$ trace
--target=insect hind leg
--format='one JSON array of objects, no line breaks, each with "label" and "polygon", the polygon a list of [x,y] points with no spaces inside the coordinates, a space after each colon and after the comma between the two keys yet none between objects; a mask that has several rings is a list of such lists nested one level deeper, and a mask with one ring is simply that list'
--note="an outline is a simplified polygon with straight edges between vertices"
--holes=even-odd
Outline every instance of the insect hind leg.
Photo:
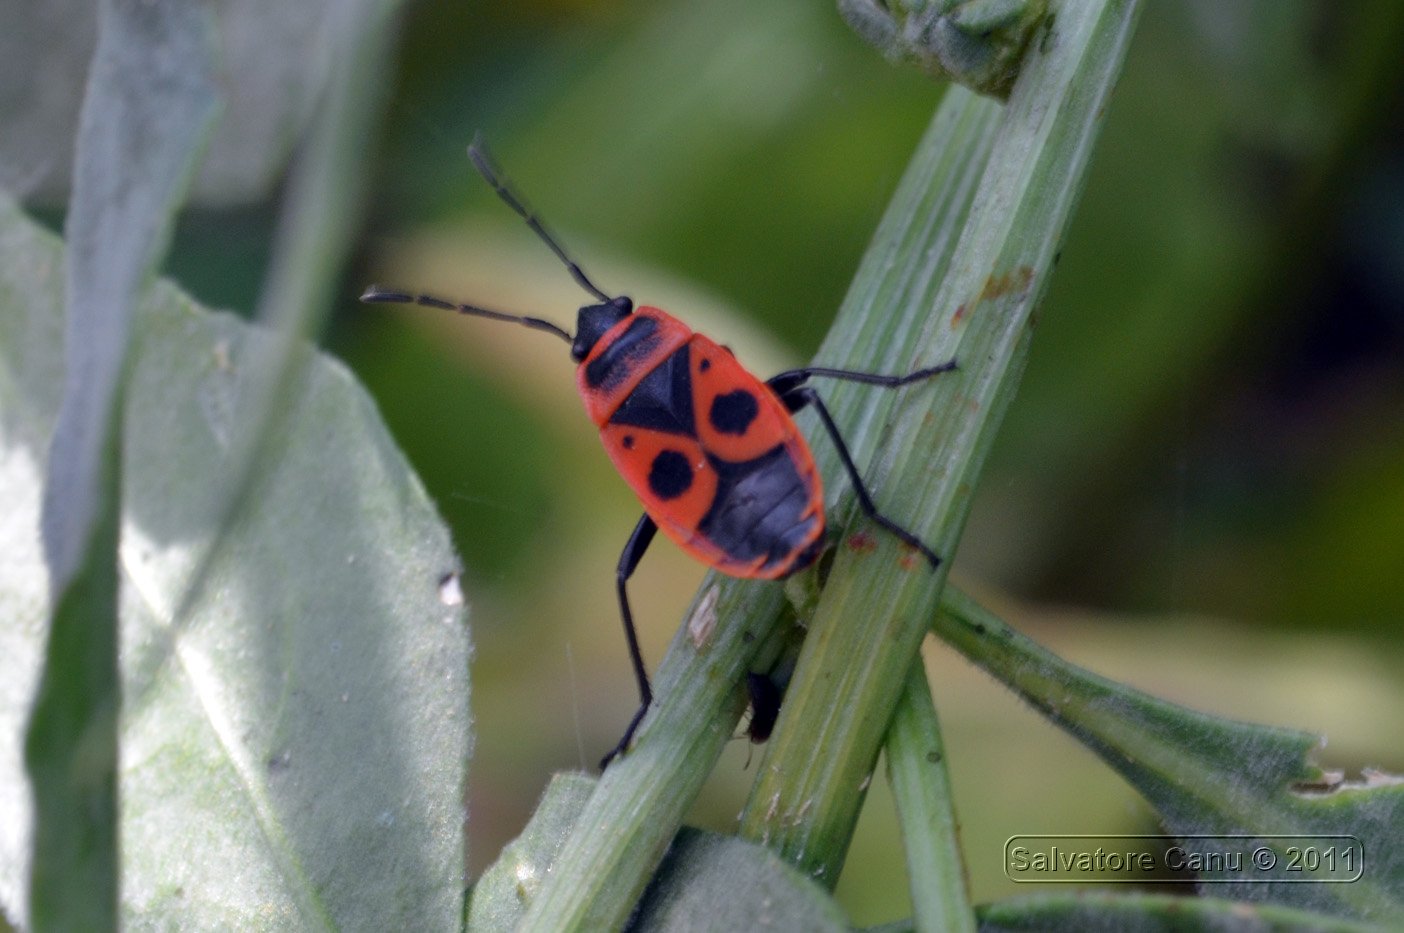
[{"label": "insect hind leg", "polygon": [[953,358],[943,363],[900,375],[890,375],[828,367],[816,366],[798,368],[780,373],[768,380],[767,384],[783,399],[788,393],[802,385],[815,376],[850,381],[887,388],[894,388],[925,380],[958,369],[957,360]]},{"label": "insect hind leg", "polygon": [[[774,388],[778,382],[784,391],[777,390],[780,399],[792,413],[809,406],[814,408],[837,451],[855,492],[860,507],[866,517],[912,548],[920,552],[929,562],[933,570],[940,566],[941,558],[917,536],[883,514],[876,506],[857,468],[838,428],[822,399],[814,389],[803,384],[809,375],[832,375],[839,371],[810,370],[794,370],[781,374],[768,382]],[[871,374],[848,374],[873,377],[859,380],[881,385],[900,385],[918,378],[925,378],[955,368],[954,360],[931,371],[919,371],[904,377],[878,377]],[[872,382],[877,379],[904,381],[888,382]]]},{"label": "insect hind leg", "polygon": [[657,532],[657,524],[647,515],[643,515],[621,553],[616,573],[617,594],[631,661],[640,694],[640,705],[618,743],[599,763],[602,771],[618,756],[624,753],[652,703],[653,696],[628,600],[626,585]]}]

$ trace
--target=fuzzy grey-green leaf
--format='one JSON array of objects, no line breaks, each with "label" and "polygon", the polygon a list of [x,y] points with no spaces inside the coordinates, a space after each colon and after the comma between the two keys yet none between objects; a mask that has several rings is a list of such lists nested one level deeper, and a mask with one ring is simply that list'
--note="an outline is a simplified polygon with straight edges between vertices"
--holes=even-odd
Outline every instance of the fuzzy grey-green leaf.
[{"label": "fuzzy grey-green leaf", "polygon": [[[225,206],[262,198],[278,180],[306,125],[320,111],[328,74],[345,52],[346,31],[380,17],[391,5],[369,0],[321,0],[284,4],[261,3],[256,0],[225,0],[219,3],[187,3],[189,11],[204,9],[214,23],[206,50],[224,90],[221,118],[193,183],[193,201]],[[96,34],[98,5],[88,0],[49,0],[36,4],[13,3],[0,6],[0,127],[0,186],[23,199],[62,204],[70,188],[71,144]]]},{"label": "fuzzy grey-green leaf", "polygon": [[728,930],[790,930],[811,933],[838,933],[849,928],[844,915],[827,891],[760,845],[736,838],[684,827],[674,841],[629,926],[630,933],[678,933],[699,929]]},{"label": "fuzzy grey-green leaf", "polygon": [[467,925],[469,931],[514,930],[552,868],[560,850],[596,785],[596,780],[580,772],[562,772],[554,776],[528,824],[517,838],[503,848],[496,860],[474,884],[470,897]]},{"label": "fuzzy grey-green leaf", "polygon": [[839,11],[856,32],[891,60],[914,64],[934,77],[952,80],[983,94],[1006,98],[1016,78],[1026,47],[1048,8],[1045,0],[838,0]]},{"label": "fuzzy grey-green leaf", "polygon": [[48,452],[40,522],[51,595],[46,651],[26,735],[25,760],[34,794],[33,857],[27,918],[38,928],[108,929],[117,927],[118,855],[117,731],[121,697],[118,672],[118,547],[121,506],[122,417],[135,306],[165,251],[170,228],[217,107],[207,44],[209,21],[204,7],[171,0],[106,0],[98,5],[98,40],[89,71],[74,152],[73,194],[65,222],[70,245],[64,259],[65,336],[63,393]]},{"label": "fuzzy grey-green leaf", "polygon": [[1348,883],[1287,883],[1308,877],[1283,857],[1272,870],[1202,872],[1213,895],[1288,905],[1395,927],[1404,922],[1404,859],[1394,842],[1404,835],[1404,780],[1374,773],[1356,787],[1329,779],[1307,756],[1320,740],[1304,732],[1219,718],[1164,701],[1073,666],[1020,634],[964,594],[948,589],[934,627],[937,633],[1100,756],[1127,779],[1161,815],[1169,833],[1203,838],[1182,845],[1195,853],[1241,852],[1246,843],[1228,836],[1256,836],[1254,846],[1273,843],[1268,837],[1349,835],[1363,844],[1364,864],[1359,879]]},{"label": "fuzzy grey-green leaf", "polygon": [[[303,369],[282,402],[287,411],[254,480],[253,494],[211,564],[208,584],[186,618],[169,616],[189,570],[213,543],[207,521],[231,477],[226,451],[231,427],[250,415],[247,376],[275,338],[231,316],[203,311],[167,284],[155,287],[138,310],[127,402],[121,551],[123,704],[120,726],[122,917],[125,925],[261,928],[457,929],[462,919],[464,780],[472,743],[467,708],[468,637],[461,607],[440,597],[440,582],[459,568],[446,531],[380,421],[372,403],[340,365],[306,347],[297,352]],[[62,245],[7,204],[0,208],[0,464],[4,512],[33,515],[58,397]],[[42,607],[26,581],[45,576],[33,533],[6,522],[0,607],[0,643],[20,648],[9,663],[17,683],[33,682],[32,664],[44,637]],[[27,715],[28,693],[0,690],[0,826],[28,826],[27,791],[14,751],[14,727]],[[0,832],[0,899],[14,916],[13,886],[28,872],[25,840]]]}]

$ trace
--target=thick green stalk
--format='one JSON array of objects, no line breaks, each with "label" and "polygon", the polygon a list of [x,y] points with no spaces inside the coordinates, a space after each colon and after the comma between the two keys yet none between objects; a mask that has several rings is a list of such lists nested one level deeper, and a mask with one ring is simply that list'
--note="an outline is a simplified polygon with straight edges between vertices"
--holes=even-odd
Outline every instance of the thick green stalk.
[{"label": "thick green stalk", "polygon": [[[880,504],[948,558],[954,553],[983,461],[1023,370],[1037,306],[1083,178],[1094,138],[1128,43],[1138,6],[1134,0],[1061,3],[1034,42],[1001,120],[983,177],[946,273],[927,286],[884,295],[878,283],[859,277],[820,359],[851,366],[874,342],[866,310],[876,304],[890,322],[881,369],[900,372],[956,356],[962,369],[927,386],[907,388],[876,438],[871,415],[854,433],[859,457]],[[770,747],[743,817],[743,832],[766,842],[826,885],[836,881],[882,740],[942,587],[949,559],[935,573],[870,524],[860,520],[847,532],[812,623]],[[872,262],[899,275],[913,276],[936,267],[946,225],[927,207],[915,234]],[[913,176],[930,176],[936,145],[929,137],[918,154],[893,210],[901,210]],[[853,425],[852,392],[831,392],[841,424]]]},{"label": "thick green stalk", "polygon": [[757,585],[712,574],[706,581],[654,677],[655,705],[628,751],[605,770],[518,927],[518,931],[615,930],[623,925],[666,852],[701,787],[729,739],[747,701],[739,686],[748,670],[765,669],[783,647],[784,633],[776,624],[785,606],[782,586]]}]

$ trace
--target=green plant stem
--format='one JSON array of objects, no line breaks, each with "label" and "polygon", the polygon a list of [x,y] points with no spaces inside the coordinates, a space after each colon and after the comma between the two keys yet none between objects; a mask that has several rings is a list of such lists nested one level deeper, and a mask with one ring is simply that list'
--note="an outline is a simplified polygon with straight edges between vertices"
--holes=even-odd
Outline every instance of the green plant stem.
[{"label": "green plant stem", "polygon": [[[883,453],[864,470],[884,507],[949,559],[956,545],[984,459],[1024,367],[1037,305],[1083,177],[1105,105],[1124,56],[1138,5],[1130,0],[1059,4],[1050,25],[1036,38],[1008,103],[969,217],[939,287],[910,289],[897,304],[859,277],[821,358],[843,352],[842,364],[852,364],[850,350],[873,340],[861,326],[870,306],[888,309],[882,316],[894,322],[886,342],[901,371],[956,356],[962,370],[926,386],[906,390],[878,439],[864,422],[858,450],[881,446]],[[743,817],[743,833],[761,839],[826,885],[835,883],[888,724],[944,582],[946,563],[935,574],[862,520],[847,530],[804,644],[779,722]],[[884,268],[928,270],[940,248],[930,232],[947,230],[926,208],[921,232],[884,258]],[[928,135],[898,195],[899,208],[913,177],[930,176],[940,146]],[[851,424],[851,410],[843,403],[841,423]],[[965,101],[956,113],[972,111],[975,102]]]},{"label": "green plant stem", "polygon": [[757,585],[712,574],[706,581],[654,677],[656,704],[639,731],[630,750],[604,772],[517,930],[524,931],[601,930],[621,928],[669,847],[695,797],[730,737],[747,700],[740,686],[747,670],[765,670],[785,644],[786,632],[778,623],[785,606],[783,587],[773,584]]},{"label": "green plant stem", "polygon": [[965,872],[960,853],[956,820],[939,723],[927,680],[925,666],[920,657],[913,664],[885,742],[887,768],[903,836],[916,931],[975,932],[975,917],[968,897]]}]

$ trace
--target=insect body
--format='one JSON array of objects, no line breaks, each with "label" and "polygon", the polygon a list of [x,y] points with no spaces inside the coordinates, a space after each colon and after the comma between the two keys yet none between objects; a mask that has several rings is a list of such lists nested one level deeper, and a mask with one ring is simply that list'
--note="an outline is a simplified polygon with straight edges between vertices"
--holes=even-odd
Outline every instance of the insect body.
[{"label": "insect body", "polygon": [[816,375],[892,388],[955,369],[955,360],[898,377],[820,367],[789,370],[763,382],[740,365],[730,352],[656,307],[635,307],[627,296],[610,296],[595,286],[499,175],[477,142],[468,151],[479,173],[561,260],[580,286],[601,300],[578,309],[575,335],[544,319],[507,314],[426,295],[370,287],[360,300],[375,303],[411,303],[509,322],[552,333],[570,343],[572,358],[578,363],[577,388],[614,464],[646,509],[623,550],[616,571],[617,596],[642,703],[617,746],[604,759],[602,767],[627,748],[653,697],[636,634],[625,586],[659,528],[689,554],[726,574],[745,578],[780,579],[810,566],[824,549],[823,488],[810,450],[791,414],[812,405],[837,450],[864,514],[938,566],[939,558],[921,540],[879,512],[864,485],[834,421],[808,380]]},{"label": "insect body", "polygon": [[824,527],[822,487],[810,450],[781,399],[745,369],[724,349],[657,308],[643,307],[619,321],[600,338],[578,369],[578,389],[613,463],[639,497],[650,520],[691,556],[732,576],[779,579],[812,562],[822,544]]}]

